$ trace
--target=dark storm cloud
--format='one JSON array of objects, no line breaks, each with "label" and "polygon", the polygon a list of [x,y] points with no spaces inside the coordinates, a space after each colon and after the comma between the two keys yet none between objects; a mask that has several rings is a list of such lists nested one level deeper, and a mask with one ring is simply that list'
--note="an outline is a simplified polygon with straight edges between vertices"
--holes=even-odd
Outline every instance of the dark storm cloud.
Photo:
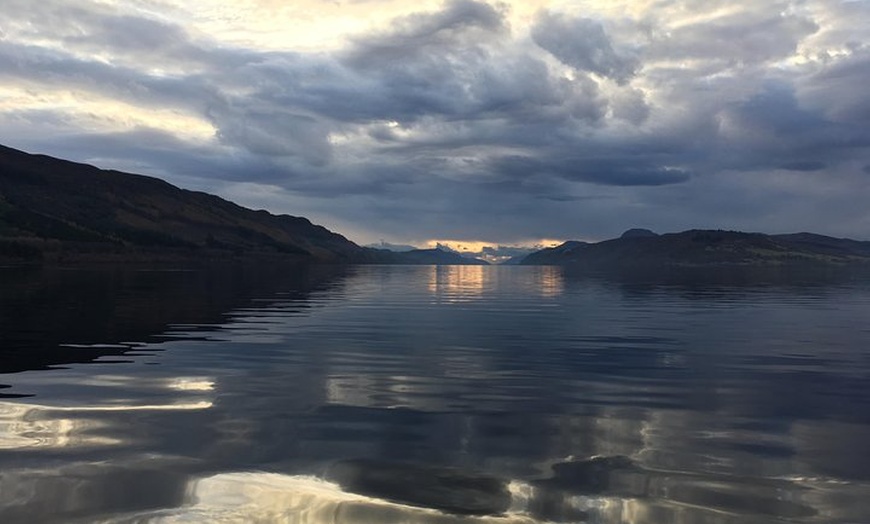
[{"label": "dark storm cloud", "polygon": [[810,172],[823,170],[827,167],[826,163],[819,161],[808,160],[804,161],[796,161],[783,164],[779,167],[784,170]]},{"label": "dark storm cloud", "polygon": [[493,171],[504,174],[516,179],[522,179],[541,174],[545,174],[573,181],[616,186],[656,186],[680,183],[688,180],[690,173],[684,169],[677,167],[653,165],[643,158],[632,159],[620,158],[568,157],[535,159],[527,157],[505,157],[497,159],[491,167]]},{"label": "dark storm cloud", "polygon": [[870,134],[865,126],[859,125],[855,122],[830,120],[820,109],[806,109],[799,103],[793,85],[781,82],[766,84],[763,90],[744,102],[726,109],[721,113],[732,128],[730,137],[719,141],[723,149],[721,157],[716,159],[720,166],[736,169],[780,168],[797,171],[820,171],[828,166],[849,158],[853,153],[870,146]]},{"label": "dark storm cloud", "polygon": [[538,17],[532,29],[532,37],[537,44],[565,64],[582,71],[590,72],[622,82],[625,82],[633,76],[640,63],[634,58],[626,53],[616,53],[611,40],[600,23],[588,18],[573,18],[544,11]]},{"label": "dark storm cloud", "polygon": [[[483,2],[456,1],[447,4],[441,12],[412,16],[398,20],[389,31],[356,39],[351,46],[340,58],[342,64],[360,80],[357,85],[364,86],[365,92],[355,92],[362,98],[350,99],[352,105],[367,108],[371,119],[387,119],[404,123],[428,116],[460,117],[466,121],[504,116],[525,116],[533,118],[543,107],[560,105],[568,93],[563,85],[553,79],[543,61],[529,53],[509,48],[510,36],[501,13]],[[341,115],[355,113],[352,107],[342,107]]]},{"label": "dark storm cloud", "polygon": [[[165,177],[181,176],[193,178],[187,183],[213,180],[215,173],[220,174],[220,180],[240,182],[255,179],[263,181],[276,180],[286,176],[286,168],[281,168],[259,156],[242,151],[235,152],[231,155],[216,156],[213,149],[204,146],[196,147],[169,133],[151,129],[136,129],[125,132],[74,134],[53,139],[51,144],[57,155],[66,158],[75,158],[80,151],[88,151],[101,167],[108,163],[128,172],[140,172],[143,166],[158,176]],[[209,189],[206,185],[195,189]]]},{"label": "dark storm cloud", "polygon": [[[328,135],[344,126],[388,120],[407,124],[427,119],[433,129],[418,129],[414,137],[397,140],[387,130],[374,128],[370,135],[393,144],[392,155],[408,154],[411,160],[435,164],[448,150],[432,155],[431,150],[466,143],[533,145],[541,140],[533,122],[540,121],[549,128],[574,119],[595,121],[604,114],[594,83],[581,79],[574,83],[552,77],[545,64],[532,54],[503,48],[509,37],[502,14],[485,3],[458,1],[447,4],[442,11],[400,18],[389,31],[357,38],[347,50],[334,56],[281,53],[252,53],[246,50],[217,48],[205,50],[180,28],[151,20],[82,9],[68,9],[63,16],[78,19],[78,30],[56,36],[71,50],[87,50],[94,46],[112,50],[116,55],[148,64],[157,55],[163,59],[151,65],[170,69],[182,65],[190,67],[193,73],[156,76],[126,64],[91,61],[60,50],[10,44],[0,49],[3,76],[27,83],[86,91],[137,105],[189,109],[206,117],[216,128],[219,141],[265,158],[300,157],[311,166],[328,165],[333,151]],[[420,150],[430,148],[430,155],[420,159]],[[442,117],[448,122],[431,121]]]},{"label": "dark storm cloud", "polygon": [[813,131],[826,124],[822,116],[801,108],[795,98],[793,89],[790,85],[781,83],[768,83],[763,90],[744,102],[735,107],[731,114],[737,118],[742,126],[776,140],[787,140]]},{"label": "dark storm cloud", "polygon": [[806,105],[823,111],[826,117],[833,121],[844,122],[866,125],[870,124],[870,99],[862,88],[870,77],[870,47],[863,47],[853,44],[851,53],[847,57],[834,61],[830,66],[823,69],[799,84],[798,91],[801,101]]},{"label": "dark storm cloud", "polygon": [[590,200],[597,200],[603,197],[582,196],[564,195],[542,195],[537,197],[537,198],[554,202],[580,202]]},{"label": "dark storm cloud", "polygon": [[416,14],[394,20],[390,29],[382,33],[356,38],[355,48],[351,55],[357,67],[379,66],[422,56],[425,50],[451,46],[458,39],[471,44],[477,43],[470,39],[468,31],[498,32],[505,30],[503,15],[488,4],[471,0],[452,0],[444,4],[442,10],[434,13]]},{"label": "dark storm cloud", "polygon": [[[719,2],[723,12],[671,26],[664,18],[606,20],[582,13],[539,12],[527,34],[508,23],[508,8],[470,0],[447,1],[440,9],[397,18],[389,25],[348,39],[343,47],[327,52],[266,51],[224,44],[172,21],[98,2],[7,0],[0,46],[0,84],[36,93],[67,91],[78,97],[121,102],[137,109],[175,111],[213,125],[215,138],[205,141],[165,129],[136,128],[114,133],[84,129],[76,114],[61,108],[7,108],[0,116],[4,136],[25,138],[19,144],[80,160],[93,159],[194,184],[200,189],[235,187],[240,183],[262,184],[303,212],[333,217],[336,224],[364,224],[376,239],[385,235],[408,241],[452,236],[510,242],[520,239],[577,235],[579,227],[603,237],[628,227],[645,226],[658,230],[743,223],[798,223],[807,213],[796,211],[824,191],[826,208],[819,220],[840,223],[849,216],[856,230],[869,220],[857,204],[865,188],[870,137],[870,103],[865,93],[870,76],[870,49],[829,27],[846,28],[867,11],[851,5],[830,7],[826,18],[779,0],[766,3]],[[675,16],[702,4],[661,2],[660,10]],[[813,54],[799,49],[814,37],[830,50]],[[794,66],[786,60],[800,51],[808,63]],[[805,222],[799,228],[821,229]]]}]

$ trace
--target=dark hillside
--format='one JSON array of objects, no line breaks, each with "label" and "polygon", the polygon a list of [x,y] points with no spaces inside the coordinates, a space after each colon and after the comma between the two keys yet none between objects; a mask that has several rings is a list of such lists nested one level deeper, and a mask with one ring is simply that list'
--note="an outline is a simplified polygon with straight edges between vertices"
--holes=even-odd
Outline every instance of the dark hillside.
[{"label": "dark hillside", "polygon": [[378,261],[380,252],[359,247],[345,238],[303,218],[248,209],[213,195],[181,189],[156,178],[99,169],[93,166],[23,152],[0,146],[0,256],[9,259],[135,257],[255,255],[284,256],[334,262],[355,262]]},{"label": "dark hillside", "polygon": [[805,233],[790,235],[772,235],[716,230],[691,230],[685,232],[660,235],[650,234],[628,234],[618,238],[593,244],[567,242],[557,247],[533,253],[521,262],[527,265],[562,265],[596,269],[637,269],[689,267],[817,266],[870,264],[870,243]]}]

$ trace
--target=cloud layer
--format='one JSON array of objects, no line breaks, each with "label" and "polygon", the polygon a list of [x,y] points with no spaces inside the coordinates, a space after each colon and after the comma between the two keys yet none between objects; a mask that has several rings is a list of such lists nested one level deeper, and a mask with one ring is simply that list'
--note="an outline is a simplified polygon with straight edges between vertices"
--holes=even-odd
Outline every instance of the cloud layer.
[{"label": "cloud layer", "polygon": [[[870,4],[841,0],[569,2],[499,3],[465,0],[421,4],[418,11],[399,10],[395,2],[350,2],[327,8],[300,2],[295,12],[271,8],[261,1],[242,4],[209,0],[200,11],[176,1],[6,0],[0,40],[0,132],[8,145],[163,177],[183,186],[212,191],[247,205],[311,217],[362,242],[385,238],[406,243],[445,238],[513,243],[543,238],[603,238],[637,225],[663,231],[700,227],[721,227],[772,231],[810,230],[869,239],[870,100],[865,93],[870,76]],[[268,13],[297,22],[307,16],[317,28],[335,27],[329,44],[305,45],[270,39]],[[380,17],[340,32],[349,15],[366,9]],[[245,15],[246,28],[226,22]]]}]

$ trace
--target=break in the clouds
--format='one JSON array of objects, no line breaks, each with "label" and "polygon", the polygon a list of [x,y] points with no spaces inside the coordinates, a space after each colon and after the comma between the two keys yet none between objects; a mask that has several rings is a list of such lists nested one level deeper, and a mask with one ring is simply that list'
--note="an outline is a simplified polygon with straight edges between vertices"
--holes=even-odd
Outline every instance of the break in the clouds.
[{"label": "break in the clouds", "polygon": [[407,3],[390,0],[323,2],[132,0],[4,0],[0,39],[0,141],[15,147],[162,177],[182,186],[214,192],[249,206],[307,216],[365,243],[379,239],[420,245],[432,238],[514,244],[546,238],[604,238],[636,225],[662,231],[712,226],[772,232],[807,230],[870,239],[868,159],[870,155],[870,44],[870,3],[858,0],[661,0],[490,2],[467,0]]}]

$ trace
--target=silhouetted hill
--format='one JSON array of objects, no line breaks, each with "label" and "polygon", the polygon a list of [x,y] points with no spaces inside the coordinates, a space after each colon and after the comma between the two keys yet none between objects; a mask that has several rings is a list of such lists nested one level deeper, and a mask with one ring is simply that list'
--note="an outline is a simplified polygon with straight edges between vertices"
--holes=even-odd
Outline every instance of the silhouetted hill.
[{"label": "silhouetted hill", "polygon": [[372,252],[304,218],[251,210],[213,195],[181,189],[156,178],[111,171],[41,155],[33,155],[0,146],[0,235],[3,251],[7,256],[30,257],[84,257],[154,255],[229,254],[271,254],[330,261],[365,261],[373,257]]},{"label": "silhouetted hill", "polygon": [[42,155],[35,155],[0,146],[0,261],[137,260],[147,261],[169,259],[244,257],[261,257],[355,263],[426,264],[475,263],[463,258],[427,252],[405,254],[361,247],[342,236],[304,218],[248,209],[210,194],[182,189],[156,178],[107,170]]},{"label": "silhouetted hill", "polygon": [[801,249],[833,256],[851,255],[861,257],[870,257],[870,242],[847,239],[835,238],[817,234],[802,232],[802,233],[778,235],[772,235],[773,239]]},{"label": "silhouetted hill", "polygon": [[715,230],[692,230],[684,232],[660,235],[650,234],[626,234],[622,237],[593,244],[571,241],[556,247],[539,251],[528,256],[521,263],[525,265],[562,265],[594,269],[633,269],[679,267],[735,267],[780,266],[810,267],[835,265],[870,264],[870,243],[806,233],[787,235],[773,235]]},{"label": "silhouetted hill", "polygon": [[637,228],[626,230],[619,238],[636,238],[655,237],[659,235],[648,229]]},{"label": "silhouetted hill", "polygon": [[526,256],[517,263],[521,265],[560,265],[569,264],[580,260],[582,254],[588,246],[593,245],[586,242],[578,241],[568,241],[558,246],[543,249]]}]

